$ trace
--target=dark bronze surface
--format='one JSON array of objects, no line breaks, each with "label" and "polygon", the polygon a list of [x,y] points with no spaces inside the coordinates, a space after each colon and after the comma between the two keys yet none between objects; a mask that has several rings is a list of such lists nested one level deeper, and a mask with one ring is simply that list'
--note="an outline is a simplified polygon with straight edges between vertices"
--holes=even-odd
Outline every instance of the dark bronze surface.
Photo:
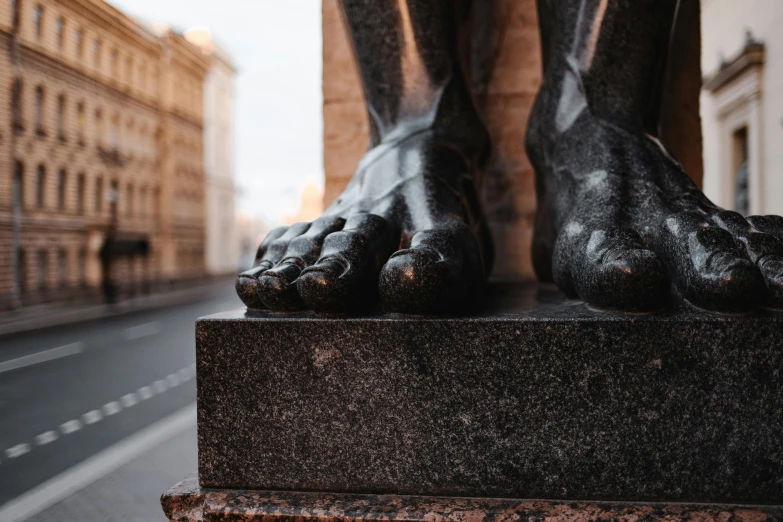
[{"label": "dark bronze surface", "polygon": [[539,206],[534,243],[534,262],[540,278],[553,281],[569,296],[579,296],[595,306],[633,310],[650,310],[665,306],[671,294],[682,296],[701,307],[722,311],[744,311],[763,304],[774,307],[783,306],[783,219],[774,215],[747,218],[714,206],[693,183],[658,138],[660,103],[670,39],[677,9],[677,0],[538,0],[543,49],[544,79],[528,128],[527,149],[536,171]]},{"label": "dark bronze surface", "polygon": [[[528,126],[527,151],[536,171],[538,203],[532,258],[540,279],[554,282],[567,296],[578,296],[596,307],[644,312],[667,307],[674,296],[709,310],[741,312],[760,306],[783,308],[783,218],[776,216],[744,216],[718,208],[696,187],[659,139],[660,109],[670,39],[678,8],[678,0],[538,0],[545,77]],[[478,117],[457,56],[456,6],[454,0],[342,0],[345,18],[352,37],[371,123],[371,146],[344,193],[315,221],[274,230],[259,248],[255,267],[239,276],[236,290],[250,309],[293,310],[309,308],[321,313],[361,312],[379,299],[386,311],[428,313],[461,307],[480,289],[491,266],[491,243],[477,202],[476,189],[489,149],[487,134]]]}]

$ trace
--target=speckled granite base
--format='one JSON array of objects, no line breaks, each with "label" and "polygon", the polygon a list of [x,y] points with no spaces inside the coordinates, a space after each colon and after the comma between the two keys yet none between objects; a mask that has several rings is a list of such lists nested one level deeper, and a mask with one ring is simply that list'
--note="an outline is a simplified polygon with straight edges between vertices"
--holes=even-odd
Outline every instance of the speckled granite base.
[{"label": "speckled granite base", "polygon": [[197,475],[192,476],[174,486],[162,496],[161,503],[166,516],[173,522],[303,522],[307,521],[352,522],[418,521],[447,522],[495,522],[523,520],[557,522],[615,521],[642,522],[646,521],[755,522],[783,520],[783,508],[776,506],[638,503],[582,502],[472,498],[342,494],[202,489],[198,484]]},{"label": "speckled granite base", "polygon": [[783,315],[728,317],[685,309],[654,316],[632,317],[590,310],[580,303],[565,302],[549,291],[520,285],[497,287],[487,310],[469,318],[372,317],[345,319],[318,318],[307,314],[246,316],[244,311],[202,318],[197,325],[199,472],[204,487],[438,496],[783,504]]}]

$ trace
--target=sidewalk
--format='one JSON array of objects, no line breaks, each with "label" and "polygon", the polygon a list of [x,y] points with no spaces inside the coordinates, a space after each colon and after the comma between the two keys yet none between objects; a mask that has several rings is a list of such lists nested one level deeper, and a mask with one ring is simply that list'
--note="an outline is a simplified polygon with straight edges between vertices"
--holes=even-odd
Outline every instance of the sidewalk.
[{"label": "sidewalk", "polygon": [[31,522],[157,522],[167,522],[159,501],[162,493],[176,483],[185,478],[197,468],[197,450],[196,427],[193,426],[137,458],[27,520]]},{"label": "sidewalk", "polygon": [[104,304],[94,304],[56,303],[28,307],[13,311],[0,313],[0,336],[95,319],[119,315],[132,312],[172,306],[210,297],[233,286],[234,276],[208,279],[204,282],[187,288],[141,296],[125,300],[112,305]]}]

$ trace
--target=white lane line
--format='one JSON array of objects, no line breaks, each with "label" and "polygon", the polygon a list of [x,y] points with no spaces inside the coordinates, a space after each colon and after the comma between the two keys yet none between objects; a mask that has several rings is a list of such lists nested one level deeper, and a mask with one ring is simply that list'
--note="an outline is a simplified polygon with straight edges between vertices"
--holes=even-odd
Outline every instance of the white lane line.
[{"label": "white lane line", "polygon": [[145,386],[138,389],[137,393],[139,397],[142,401],[151,398],[154,394],[152,388],[149,386]]},{"label": "white lane line", "polygon": [[85,425],[90,425],[99,422],[103,417],[102,411],[95,409],[97,410],[92,410],[86,413],[82,417]]},{"label": "white lane line", "polygon": [[180,379],[177,373],[171,373],[173,374],[169,374],[166,378],[166,381],[169,387],[174,388],[172,387],[177,387],[180,383]]},{"label": "white lane line", "polygon": [[135,393],[130,393],[121,397],[120,401],[123,407],[128,408],[133,406],[138,403],[138,399]]},{"label": "white lane line", "polygon": [[60,358],[81,353],[85,345],[81,342],[77,342],[25,356],[0,363],[0,373],[9,371],[28,366]]},{"label": "white lane line", "polygon": [[158,334],[161,330],[160,325],[156,320],[152,322],[146,323],[124,329],[121,336],[127,341],[134,340]]},{"label": "white lane line", "polygon": [[115,414],[119,412],[121,408],[120,404],[116,401],[111,402],[107,403],[102,407],[103,412],[106,416],[110,416]]},{"label": "white lane line", "polygon": [[30,445],[26,443],[22,443],[12,447],[6,450],[5,454],[7,458],[15,458],[25,454],[31,450]]},{"label": "white lane line", "polygon": [[0,522],[17,522],[28,519],[59,501],[78,491],[134,459],[196,425],[196,405],[194,403],[178,411],[137,432],[129,437],[102,451],[7,503],[0,507]]},{"label": "white lane line", "polygon": [[35,439],[37,445],[42,446],[50,443],[58,439],[58,435],[56,431],[47,431],[36,436]]},{"label": "white lane line", "polygon": [[153,383],[153,385],[154,391],[159,394],[164,393],[167,389],[167,382],[164,380],[158,380]]},{"label": "white lane line", "polygon": [[65,435],[70,434],[79,430],[83,427],[80,421],[76,419],[65,422],[60,425],[60,431]]},{"label": "white lane line", "polygon": [[[59,430],[64,436],[81,430],[84,425],[91,425],[100,421],[104,418],[115,414],[121,411],[123,407],[128,408],[136,404],[141,400],[151,399],[155,394],[162,394],[168,389],[175,387],[193,377],[193,371],[196,365],[191,365],[156,381],[150,385],[139,388],[136,393],[130,393],[123,396],[117,401],[112,401],[105,404],[100,408],[89,411],[81,416],[81,419],[73,419],[60,425]],[[60,437],[57,431],[48,431],[37,435],[34,439],[36,445],[43,446],[55,441]],[[31,451],[31,444],[23,443],[5,450],[6,458],[15,458]],[[0,514],[0,522],[5,522],[4,518]]]}]

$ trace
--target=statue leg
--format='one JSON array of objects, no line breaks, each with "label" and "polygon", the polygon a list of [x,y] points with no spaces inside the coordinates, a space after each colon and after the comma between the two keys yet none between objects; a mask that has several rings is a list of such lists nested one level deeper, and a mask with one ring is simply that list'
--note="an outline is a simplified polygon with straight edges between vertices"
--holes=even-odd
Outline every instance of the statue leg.
[{"label": "statue leg", "polygon": [[721,311],[744,311],[760,305],[783,307],[783,219],[777,216],[744,216],[718,208],[696,187],[658,138],[661,98],[670,38],[677,11],[677,0],[538,0],[545,77],[528,126],[527,149],[536,171],[539,206],[533,255],[540,278],[552,278],[567,295],[581,298],[595,306],[636,311],[649,310],[664,306],[671,292],[680,294],[698,306]]},{"label": "statue leg", "polygon": [[313,223],[300,223],[273,231],[260,247],[254,268],[238,276],[237,291],[248,307],[287,310],[309,308],[322,313],[341,313],[366,306],[379,296],[388,311],[422,313],[460,306],[473,288],[481,285],[489,268],[492,247],[481,217],[474,186],[489,149],[489,137],[477,115],[457,57],[457,15],[453,0],[342,0],[342,6],[363,85],[371,129],[370,147],[342,195]]}]

